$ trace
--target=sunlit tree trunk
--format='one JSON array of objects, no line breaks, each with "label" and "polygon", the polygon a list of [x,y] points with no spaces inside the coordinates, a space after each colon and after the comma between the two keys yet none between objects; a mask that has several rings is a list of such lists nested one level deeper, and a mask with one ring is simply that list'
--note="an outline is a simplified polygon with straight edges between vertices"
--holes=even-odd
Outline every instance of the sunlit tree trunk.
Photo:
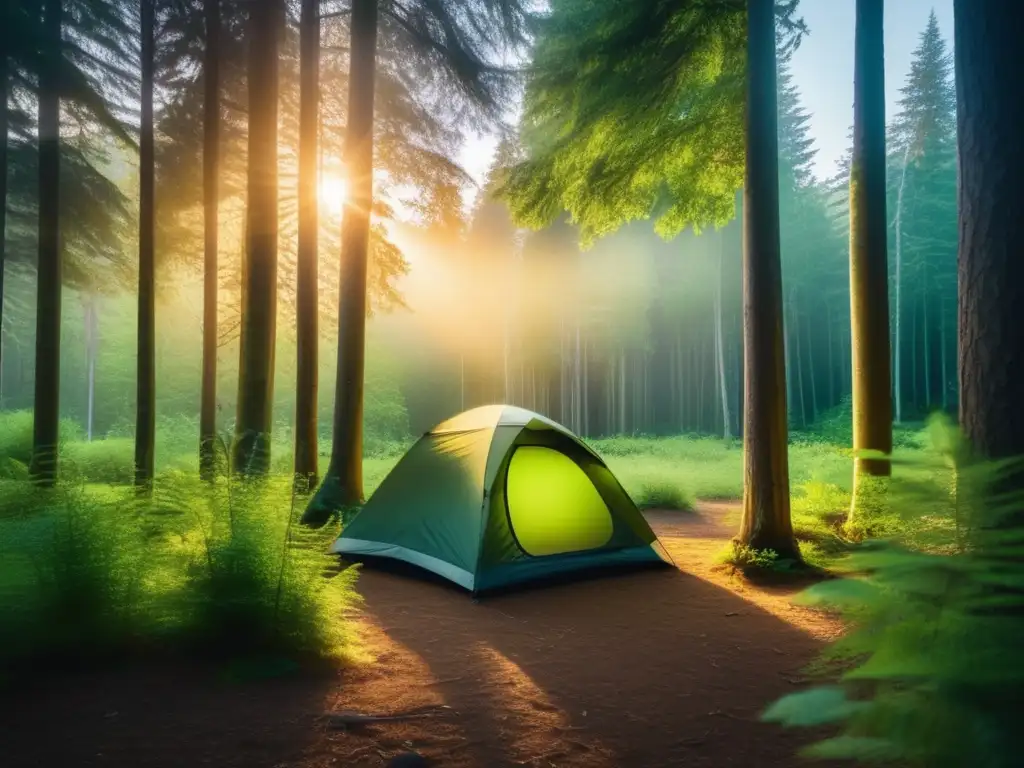
[{"label": "sunlit tree trunk", "polygon": [[201,378],[200,427],[200,475],[207,480],[213,480],[216,469],[217,415],[218,286],[219,275],[218,240],[220,102],[219,98],[220,0],[204,0],[205,30],[205,48],[203,68],[204,90],[203,125],[203,220],[204,242],[202,369]]},{"label": "sunlit tree trunk", "polygon": [[246,275],[243,287],[237,412],[232,461],[232,471],[249,476],[265,475],[269,471],[275,360],[277,297],[278,186],[277,156],[278,80],[278,42],[284,10],[279,0],[260,0],[249,5],[249,53],[248,72],[249,112]]},{"label": "sunlit tree trunk", "polygon": [[[1020,97],[1020,74],[1024,69],[1024,50],[1018,34],[1024,19],[1024,5],[1003,0],[954,0],[955,28],[955,57],[959,158],[959,352],[960,422],[969,441],[981,456],[999,459],[1024,455],[1024,324],[1021,320],[1024,295],[1024,231],[1019,220],[1022,208],[1020,182],[1024,175],[1024,101]],[[1009,480],[1018,489],[1024,486],[1024,478],[1019,474]]]},{"label": "sunlit tree trunk", "polygon": [[318,141],[320,21],[319,16],[319,0],[302,0],[300,20],[300,73],[298,221],[296,308],[297,332],[297,364],[294,465],[297,487],[305,491],[316,487],[318,472],[318,366],[319,333],[318,240],[319,230],[317,180],[317,147]]},{"label": "sunlit tree trunk", "polygon": [[154,471],[155,449],[155,389],[156,385],[155,356],[156,335],[155,326],[155,210],[154,206],[155,176],[153,96],[154,52],[154,0],[141,0],[141,100],[140,157],[139,270],[137,328],[137,383],[135,449],[135,485],[142,493],[151,489]]},{"label": "sunlit tree trunk", "polygon": [[362,469],[365,350],[365,335],[367,304],[367,270],[373,189],[373,128],[375,65],[378,11],[378,0],[352,0],[350,16],[350,55],[348,117],[345,144],[346,165],[349,176],[349,196],[346,202],[342,227],[337,375],[336,383],[332,454],[324,482],[304,514],[304,522],[321,526],[335,513],[361,504],[364,495]]},{"label": "sunlit tree trunk", "polygon": [[45,47],[39,60],[38,133],[38,236],[33,451],[30,473],[35,482],[44,486],[53,486],[58,472],[61,319],[63,263],[60,234],[59,200],[60,184],[60,76],[62,0],[43,0],[43,30]]},{"label": "sunlit tree trunk", "polygon": [[782,558],[800,558],[792,527],[789,494],[787,413],[783,329],[783,308],[779,212],[778,131],[776,42],[773,0],[748,0],[748,41],[746,139],[747,150],[743,208],[744,241],[743,262],[745,376],[744,477],[743,515],[736,543],[758,550],[773,550]]},{"label": "sunlit tree trunk", "polygon": [[[853,373],[853,439],[855,451],[875,451],[888,456],[892,450],[892,406],[887,257],[884,51],[883,0],[857,0],[856,10],[854,108],[854,141],[850,180],[850,254],[852,359]],[[864,475],[887,476],[891,471],[889,458],[868,458],[857,456],[854,461],[854,490],[850,516],[851,523],[862,500],[861,491],[865,486],[857,481]]]}]

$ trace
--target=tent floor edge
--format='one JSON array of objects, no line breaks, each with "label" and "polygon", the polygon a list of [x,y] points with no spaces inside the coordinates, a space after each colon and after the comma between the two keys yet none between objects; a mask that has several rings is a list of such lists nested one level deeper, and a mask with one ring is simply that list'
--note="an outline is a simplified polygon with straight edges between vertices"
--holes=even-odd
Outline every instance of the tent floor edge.
[{"label": "tent floor edge", "polygon": [[482,567],[477,573],[474,594],[485,597],[523,588],[577,582],[617,575],[627,572],[659,568],[677,570],[673,563],[665,560],[653,546],[645,544],[614,550],[602,550],[513,561],[496,565]]}]

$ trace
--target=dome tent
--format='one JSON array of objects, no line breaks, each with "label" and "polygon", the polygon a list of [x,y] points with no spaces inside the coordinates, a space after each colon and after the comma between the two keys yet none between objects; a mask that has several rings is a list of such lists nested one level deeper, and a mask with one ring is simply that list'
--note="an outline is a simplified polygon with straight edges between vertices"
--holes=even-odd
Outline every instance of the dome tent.
[{"label": "dome tent", "polygon": [[497,405],[473,409],[447,420],[428,432],[405,454],[333,545],[332,552],[354,557],[371,556],[403,561],[433,572],[475,593],[552,576],[619,565],[672,562],[643,516],[601,458],[564,427],[547,418],[517,407]]}]

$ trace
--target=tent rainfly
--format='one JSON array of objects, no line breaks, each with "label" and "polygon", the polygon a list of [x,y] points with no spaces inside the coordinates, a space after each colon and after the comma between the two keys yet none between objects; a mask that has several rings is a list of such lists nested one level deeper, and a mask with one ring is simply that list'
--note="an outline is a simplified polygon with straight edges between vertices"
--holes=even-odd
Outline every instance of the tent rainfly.
[{"label": "tent rainfly", "polygon": [[476,593],[571,572],[580,572],[618,565],[672,562],[641,513],[601,458],[567,429],[543,416],[517,407],[497,405],[473,409],[447,420],[428,432],[406,453],[334,544],[331,551],[356,558],[367,556],[400,560],[428,570]]}]

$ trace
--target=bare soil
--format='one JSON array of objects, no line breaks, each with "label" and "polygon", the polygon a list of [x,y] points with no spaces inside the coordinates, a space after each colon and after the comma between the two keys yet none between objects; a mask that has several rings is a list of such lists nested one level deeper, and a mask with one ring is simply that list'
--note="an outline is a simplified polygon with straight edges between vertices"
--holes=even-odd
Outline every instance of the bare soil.
[{"label": "bare soil", "polygon": [[[790,602],[800,585],[755,585],[715,567],[714,560],[735,529],[730,504],[703,505],[696,513],[652,512],[647,515],[679,568],[641,572],[524,590],[478,601],[451,587],[366,567],[359,581],[365,602],[362,626],[368,658],[338,672],[238,683],[199,667],[122,669],[47,681],[34,689],[0,698],[0,763],[6,767],[39,766],[315,768],[381,766],[395,753],[415,749],[443,768],[500,768],[505,766],[746,768],[796,765],[796,752],[809,736],[757,721],[766,704],[806,683],[801,670],[841,628],[831,619]],[[328,710],[387,715],[426,709],[427,717],[333,726],[321,718]]]}]

